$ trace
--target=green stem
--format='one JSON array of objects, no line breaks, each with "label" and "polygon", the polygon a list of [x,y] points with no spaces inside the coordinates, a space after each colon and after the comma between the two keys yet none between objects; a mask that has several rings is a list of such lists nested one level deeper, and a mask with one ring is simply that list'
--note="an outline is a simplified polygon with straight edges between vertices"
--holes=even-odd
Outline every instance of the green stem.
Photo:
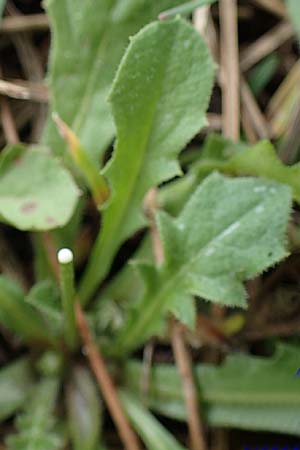
[{"label": "green stem", "polygon": [[[90,300],[99,285],[103,280],[109,271],[113,258],[117,249],[114,243],[118,242],[114,238],[115,235],[112,231],[111,239],[105,239],[101,233],[99,234],[90,256],[86,270],[81,280],[79,288],[79,296],[82,307],[85,307]],[[99,264],[100,260],[102,264]]]},{"label": "green stem", "polygon": [[179,14],[182,14],[187,15],[191,13],[197,8],[207,5],[215,3],[217,0],[193,0],[178,6],[170,9],[159,14],[159,19],[161,20],[165,20],[173,17]]},{"label": "green stem", "polygon": [[78,337],[76,324],[75,311],[75,298],[74,275],[73,252],[69,249],[65,248],[58,251],[58,259],[60,267],[60,286],[61,290],[62,304],[64,312],[65,328],[65,338],[67,343],[71,349],[75,349],[78,342]]}]

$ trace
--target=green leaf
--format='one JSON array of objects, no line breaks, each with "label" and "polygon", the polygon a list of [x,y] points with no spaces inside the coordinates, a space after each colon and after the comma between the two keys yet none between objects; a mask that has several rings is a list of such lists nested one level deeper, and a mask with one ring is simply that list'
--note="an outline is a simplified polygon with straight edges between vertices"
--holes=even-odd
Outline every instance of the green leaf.
[{"label": "green leaf", "polygon": [[208,151],[203,154],[203,158],[196,164],[193,170],[196,174],[198,179],[216,169],[231,175],[251,175],[276,181],[290,186],[293,190],[295,200],[300,203],[300,163],[291,166],[284,165],[278,157],[272,144],[268,141],[262,141],[254,146],[243,149],[225,140],[223,146],[219,154],[212,155],[215,141],[212,141]]},{"label": "green leaf", "polygon": [[295,200],[300,201],[300,164],[296,164],[292,166],[285,166],[278,157],[271,143],[267,141],[263,141],[248,150],[239,153],[231,158],[227,165],[228,168],[231,173],[252,175],[277,181],[285,184],[291,187],[293,190]]},{"label": "green leaf", "polygon": [[102,422],[102,409],[99,396],[99,391],[89,371],[85,368],[81,367],[77,367],[73,372],[71,379],[67,387],[66,397],[67,401],[67,407],[70,431],[74,450],[96,450],[99,441]]},{"label": "green leaf", "polygon": [[184,447],[180,445],[170,433],[159,422],[151,413],[147,411],[141,403],[131,394],[130,394],[124,390],[119,392],[120,398],[124,409],[134,427],[144,442],[148,450],[184,450]]},{"label": "green leaf", "polygon": [[117,128],[117,142],[113,156],[106,168],[105,173],[112,190],[112,196],[103,212],[101,232],[90,258],[88,268],[83,279],[80,290],[80,297],[85,304],[109,269],[113,258],[121,243],[146,223],[141,207],[145,195],[150,188],[181,173],[176,157],[180,151],[206,123],[205,114],[211,92],[214,74],[214,66],[206,45],[192,27],[182,20],[177,19],[170,21],[153,23],[142,30],[133,38],[119,68],[110,97],[110,101]]},{"label": "green leaf", "polygon": [[53,411],[56,398],[58,392],[59,384],[55,378],[49,378],[41,381],[37,387],[33,391],[31,397],[26,406],[24,413],[18,417],[16,421],[17,433],[8,437],[7,442],[8,450],[61,450],[63,443],[62,434],[55,430],[56,421],[53,415]]},{"label": "green leaf", "polygon": [[297,32],[298,38],[299,40],[300,38],[300,18],[299,1],[297,0],[286,0],[286,4],[288,9],[289,15],[293,24],[296,34]]},{"label": "green leaf", "polygon": [[13,156],[16,151],[16,147],[8,148],[1,157],[5,159],[5,168],[1,163],[0,194],[0,215],[9,223],[22,230],[47,230],[62,226],[68,222],[74,210],[79,195],[79,191],[69,173],[61,166],[57,160],[48,155],[41,149],[25,149],[25,147],[17,146],[23,150],[21,156],[17,159],[11,160],[9,165],[7,162],[8,157],[7,153],[13,152]]},{"label": "green leaf", "polygon": [[24,299],[25,295],[21,288],[17,285],[15,281],[8,278],[3,275],[0,275],[0,322],[6,327],[28,342],[37,341],[49,344],[49,343],[53,342],[53,338],[42,318],[34,309],[31,305],[27,304]]},{"label": "green leaf", "polygon": [[159,19],[161,20],[165,20],[171,18],[180,14],[183,15],[187,15],[191,14],[194,10],[203,6],[206,5],[215,3],[218,0],[192,0],[185,3],[183,3],[177,7],[175,7],[161,13],[160,12]]},{"label": "green leaf", "polygon": [[271,80],[275,74],[280,64],[280,60],[279,56],[275,53],[271,53],[259,62],[251,71],[249,75],[249,85],[254,95],[257,96],[262,92]]},{"label": "green leaf", "polygon": [[231,306],[246,307],[246,293],[241,281],[252,278],[288,255],[285,249],[285,233],[291,208],[292,194],[290,188],[284,185],[251,178],[230,179],[215,173],[205,179],[192,196],[178,218],[174,219],[163,212],[158,214],[158,224],[165,255],[165,263],[157,268],[150,265],[140,265],[140,270],[146,286],[145,295],[128,319],[128,323],[119,334],[116,344],[116,351],[120,354],[125,353],[137,347],[155,331],[157,322],[180,298],[182,302],[188,301],[191,296],[196,295],[211,301]]},{"label": "green leaf", "polygon": [[25,301],[37,309],[47,320],[50,326],[55,330],[62,330],[63,321],[63,317],[61,301],[60,294],[56,284],[49,280],[43,280],[43,281],[36,283],[25,298]]},{"label": "green leaf", "polygon": [[[275,354],[270,358],[257,357],[241,354],[230,355],[222,365],[218,367],[207,364],[199,364],[195,369],[201,404],[201,409],[204,414],[204,418],[211,426],[232,427],[250,430],[257,430],[287,433],[300,436],[300,419],[299,415],[300,401],[299,378],[295,376],[299,365],[299,348],[295,346],[279,345]],[[150,408],[159,413],[178,420],[187,420],[186,410],[180,377],[176,368],[172,365],[163,364],[152,367],[147,401]],[[125,385],[137,395],[141,396],[140,383],[143,372],[143,364],[134,361],[127,364],[125,372]]]},{"label": "green leaf", "polygon": [[27,359],[21,359],[8,365],[0,369],[0,419],[1,421],[6,419],[22,406],[28,394],[28,391],[31,387],[33,382],[33,378],[29,362]]},{"label": "green leaf", "polygon": [[[46,0],[45,5],[50,18],[52,33],[52,44],[50,60],[49,84],[51,91],[51,110],[57,112],[74,131],[95,162],[99,166],[99,157],[112,141],[115,131],[112,117],[107,102],[107,98],[117,67],[127,45],[129,36],[134,34],[147,23],[155,19],[161,10],[181,3],[181,0],[160,0],[159,2],[151,0],[89,0]],[[57,154],[61,155],[65,149],[65,145],[62,141],[49,115],[48,125],[46,130],[44,139]]]}]

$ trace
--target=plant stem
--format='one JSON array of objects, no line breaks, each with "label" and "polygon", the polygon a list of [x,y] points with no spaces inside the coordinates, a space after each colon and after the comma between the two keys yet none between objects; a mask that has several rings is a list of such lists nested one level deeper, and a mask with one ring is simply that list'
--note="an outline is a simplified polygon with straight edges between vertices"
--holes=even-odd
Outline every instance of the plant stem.
[{"label": "plant stem", "polygon": [[193,0],[178,6],[170,9],[163,12],[159,14],[159,19],[161,20],[165,20],[173,17],[179,14],[183,14],[187,15],[193,12],[195,9],[208,4],[212,4],[216,2],[218,0]]},{"label": "plant stem", "polygon": [[136,435],[132,429],[124,412],[115,386],[108,371],[106,364],[100,349],[96,344],[93,338],[89,327],[79,302],[76,303],[76,315],[78,327],[82,340],[86,350],[86,354],[99,386],[104,399],[121,438],[125,449],[128,450],[140,450],[140,445]]},{"label": "plant stem", "polygon": [[67,344],[68,344],[72,350],[76,347],[78,340],[75,315],[75,298],[74,277],[74,273],[73,254],[71,250],[67,248],[63,248],[58,253],[58,260],[60,267],[60,284],[62,300],[62,304],[64,312],[65,328],[65,336]]},{"label": "plant stem", "polygon": [[191,447],[192,450],[207,450],[207,444],[206,446],[204,427],[201,419],[200,410],[200,404],[194,378],[193,369],[193,365],[190,353],[185,343],[183,333],[183,327],[175,318],[171,318],[171,334],[172,346],[176,364],[178,368],[181,378],[187,414]]},{"label": "plant stem", "polygon": [[[79,296],[82,306],[85,307],[91,299],[96,290],[107,274],[111,266],[114,256],[114,255],[118,248],[118,242],[115,238],[115,234],[112,229],[111,236],[107,237],[100,233],[99,233],[90,255],[87,267],[82,277],[79,287]],[[102,264],[98,264],[100,260]]]}]

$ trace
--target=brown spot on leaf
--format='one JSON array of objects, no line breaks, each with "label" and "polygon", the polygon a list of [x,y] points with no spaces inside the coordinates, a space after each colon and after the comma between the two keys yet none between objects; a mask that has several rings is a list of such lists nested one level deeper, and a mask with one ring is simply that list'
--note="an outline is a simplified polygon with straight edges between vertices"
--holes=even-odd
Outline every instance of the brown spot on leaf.
[{"label": "brown spot on leaf", "polygon": [[27,214],[31,213],[36,210],[37,206],[37,203],[33,201],[24,203],[20,208],[22,213]]},{"label": "brown spot on leaf", "polygon": [[55,225],[57,224],[56,220],[52,217],[51,216],[47,216],[46,219],[47,224],[51,225]]},{"label": "brown spot on leaf", "polygon": [[17,166],[19,166],[23,164],[24,163],[24,159],[20,156],[18,157],[14,160],[14,164]]}]

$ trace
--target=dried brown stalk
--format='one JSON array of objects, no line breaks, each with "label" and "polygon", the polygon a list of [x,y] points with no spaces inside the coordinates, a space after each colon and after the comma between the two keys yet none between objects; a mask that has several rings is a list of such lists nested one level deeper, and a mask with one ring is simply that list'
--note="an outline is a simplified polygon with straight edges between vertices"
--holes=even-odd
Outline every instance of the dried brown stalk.
[{"label": "dried brown stalk", "polygon": [[143,371],[141,387],[143,399],[145,404],[147,404],[147,398],[149,390],[150,384],[151,367],[152,365],[154,350],[155,346],[154,339],[152,339],[145,345],[143,353]]},{"label": "dried brown stalk", "polygon": [[[39,53],[36,48],[33,41],[31,33],[20,32],[11,34],[11,39],[14,44],[20,61],[25,75],[30,82],[38,82],[42,83],[44,79],[44,70]],[[41,104],[33,105],[35,112],[35,117],[32,123],[32,128],[30,140],[32,142],[39,142],[42,134],[47,115],[47,105]],[[8,2],[6,9],[11,17],[23,17],[22,15],[12,2]]]},{"label": "dried brown stalk", "polygon": [[17,99],[37,101],[38,102],[44,103],[48,102],[48,91],[45,85],[38,83],[29,83],[22,80],[22,82],[18,81],[18,83],[14,82],[6,81],[0,78],[0,94],[8,96]]},{"label": "dried brown stalk", "polygon": [[251,91],[247,83],[243,77],[241,79],[241,99],[242,105],[245,110],[255,129],[258,137],[262,139],[270,137],[270,133],[269,129],[268,124],[256,101],[256,100]]},{"label": "dried brown stalk", "polygon": [[8,101],[5,97],[1,96],[0,97],[1,119],[2,126],[4,133],[6,143],[13,145],[19,142],[18,134]]},{"label": "dried brown stalk", "polygon": [[147,194],[144,201],[145,212],[150,222],[150,230],[152,247],[153,255],[157,265],[161,265],[163,263],[164,257],[163,249],[158,230],[156,225],[155,218],[155,211],[157,208],[157,189],[152,187]]},{"label": "dried brown stalk", "polygon": [[49,26],[49,20],[46,14],[34,14],[32,15],[27,15],[8,17],[3,18],[0,24],[0,33],[11,33],[20,32],[37,31],[48,30]]},{"label": "dried brown stalk", "polygon": [[210,11],[208,18],[207,28],[206,33],[206,38],[208,45],[215,60],[217,61],[220,59],[219,52],[219,40],[215,25],[213,21],[211,12]]},{"label": "dried brown stalk", "polygon": [[284,134],[288,128],[293,110],[296,105],[300,100],[300,92],[299,88],[300,82],[300,61],[297,61],[293,66],[270,100],[267,109],[267,117],[269,121],[273,136],[277,138]]},{"label": "dried brown stalk", "polygon": [[300,128],[300,98],[298,102],[294,107],[291,117],[290,122],[290,126],[287,132],[283,142],[279,149],[279,155],[282,160],[285,164],[291,164],[295,162],[295,157],[300,144],[299,132]]},{"label": "dried brown stalk", "polygon": [[285,17],[286,15],[286,9],[284,3],[280,0],[252,0],[252,2],[275,15],[281,17]]},{"label": "dried brown stalk", "polygon": [[193,18],[193,23],[194,27],[198,33],[204,37],[206,37],[206,34],[209,16],[210,10],[210,5],[205,5],[204,7],[198,8],[194,11]]},{"label": "dried brown stalk", "polygon": [[[5,137],[6,143],[13,145],[18,143],[19,142],[19,138],[15,122],[7,99],[4,97],[0,95],[1,122]],[[2,68],[0,65],[0,76],[2,77],[3,71],[2,73]]]},{"label": "dried brown stalk", "polygon": [[[181,376],[185,401],[188,414],[187,420],[192,450],[206,450],[205,435],[199,411],[199,401],[193,375],[191,358],[188,350],[185,344],[184,338],[180,324],[176,320],[172,318],[170,322],[172,344],[176,362]],[[150,229],[153,254],[157,265],[163,264],[164,259],[164,253],[158,230],[155,221],[155,210],[157,206],[156,198],[157,196],[157,189],[151,189],[147,195],[145,201],[145,211],[150,221]]]},{"label": "dried brown stalk", "polygon": [[254,144],[257,140],[257,135],[250,116],[247,110],[244,105],[242,105],[241,116],[242,126],[246,136],[249,143]]},{"label": "dried brown stalk", "polygon": [[237,24],[237,4],[236,0],[220,0],[220,17],[221,39],[221,64],[222,68],[221,75],[223,118],[223,132],[225,136],[235,141],[239,141],[240,119],[239,71],[238,37]]},{"label": "dried brown stalk", "polygon": [[211,130],[216,130],[218,131],[222,129],[222,117],[220,114],[208,113],[207,116],[208,124],[208,128]]},{"label": "dried brown stalk", "polygon": [[76,318],[78,327],[86,352],[87,357],[98,383],[105,401],[121,438],[125,449],[128,450],[140,450],[141,448],[137,438],[129,423],[127,418],[124,413],[115,387],[108,371],[100,350],[95,343],[81,307],[77,301],[76,308]]},{"label": "dried brown stalk", "polygon": [[58,283],[59,283],[60,277],[60,271],[59,264],[57,260],[57,249],[54,241],[53,236],[50,232],[42,232],[41,234],[41,238],[44,248],[46,252],[48,261],[52,271]]},{"label": "dried brown stalk", "polygon": [[300,320],[298,319],[289,322],[285,322],[274,324],[264,324],[257,329],[251,329],[243,333],[243,337],[247,340],[255,340],[264,339],[270,337],[291,336],[295,335],[299,336],[300,332]]},{"label": "dried brown stalk", "polygon": [[200,415],[200,404],[194,380],[191,357],[184,340],[183,331],[183,327],[174,318],[171,323],[171,330],[172,346],[177,366],[181,377],[187,411],[190,438],[192,450],[206,450],[207,446],[204,438],[205,434]]},{"label": "dried brown stalk", "polygon": [[[16,103],[9,104],[10,108],[15,124],[16,127],[18,131],[20,130],[31,120],[32,116],[32,105],[30,102],[24,103],[21,105],[18,101],[16,105]],[[0,147],[1,147],[5,146],[6,142],[5,136],[2,134],[0,134]],[[1,97],[4,98],[6,97]]]},{"label": "dried brown stalk", "polygon": [[240,55],[240,67],[242,71],[246,71],[275,50],[294,35],[294,31],[292,26],[290,22],[282,22],[266,33],[258,39],[252,44],[247,47]]}]

